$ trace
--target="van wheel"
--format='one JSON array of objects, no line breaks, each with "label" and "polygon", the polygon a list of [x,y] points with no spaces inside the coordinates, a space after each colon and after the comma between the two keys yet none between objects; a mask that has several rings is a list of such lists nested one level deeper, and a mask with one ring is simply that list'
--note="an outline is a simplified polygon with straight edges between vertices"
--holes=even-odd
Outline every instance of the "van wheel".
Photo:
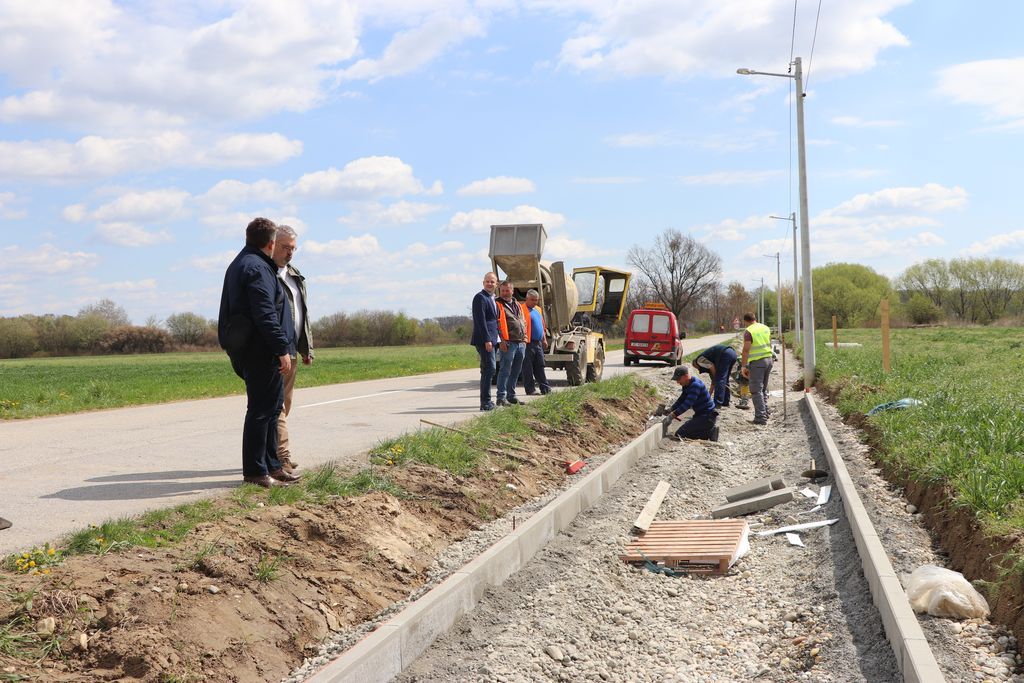
[{"label": "van wheel", "polygon": [[628,356],[624,356],[624,358],[623,363],[624,367],[629,367],[632,363],[632,359]]},{"label": "van wheel", "polygon": [[586,372],[587,372],[586,347],[586,343],[580,343],[572,361],[566,364],[567,383],[571,386],[578,386],[583,384]]},{"label": "van wheel", "polygon": [[598,345],[595,355],[594,363],[587,366],[586,375],[586,382],[597,382],[601,380],[603,373],[604,362],[605,358],[604,349],[603,345]]}]

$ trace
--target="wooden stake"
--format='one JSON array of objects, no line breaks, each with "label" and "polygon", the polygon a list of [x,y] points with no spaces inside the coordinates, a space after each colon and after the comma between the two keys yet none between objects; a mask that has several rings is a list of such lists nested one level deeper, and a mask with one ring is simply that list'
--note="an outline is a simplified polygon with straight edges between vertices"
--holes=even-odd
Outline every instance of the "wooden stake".
[{"label": "wooden stake", "polygon": [[664,481],[660,481],[647,503],[634,523],[632,527],[647,532],[664,499],[670,487],[669,482]]},{"label": "wooden stake", "polygon": [[530,450],[521,446],[503,441],[495,438],[479,437],[462,430],[420,418],[420,422],[431,426],[440,428],[466,436],[467,438],[487,441],[505,447],[526,452],[530,452]]},{"label": "wooden stake", "polygon": [[833,343],[834,350],[838,349],[837,319],[838,317],[834,314],[832,317]]},{"label": "wooden stake", "polygon": [[889,310],[889,303],[887,298],[881,299],[881,323],[882,345],[882,356],[883,370],[886,374],[891,371],[890,358]]}]

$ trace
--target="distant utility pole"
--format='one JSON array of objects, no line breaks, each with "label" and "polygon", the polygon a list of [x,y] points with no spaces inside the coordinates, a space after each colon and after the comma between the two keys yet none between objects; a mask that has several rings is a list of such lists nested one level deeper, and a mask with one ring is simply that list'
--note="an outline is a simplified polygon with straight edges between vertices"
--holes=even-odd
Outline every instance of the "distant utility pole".
[{"label": "distant utility pole", "polygon": [[797,243],[797,224],[795,212],[791,212],[790,217],[769,216],[773,219],[784,220],[788,220],[792,222],[793,230],[793,280],[794,316],[793,320],[794,340],[794,344],[799,344],[801,339],[801,319],[799,285],[797,265],[798,254]]}]

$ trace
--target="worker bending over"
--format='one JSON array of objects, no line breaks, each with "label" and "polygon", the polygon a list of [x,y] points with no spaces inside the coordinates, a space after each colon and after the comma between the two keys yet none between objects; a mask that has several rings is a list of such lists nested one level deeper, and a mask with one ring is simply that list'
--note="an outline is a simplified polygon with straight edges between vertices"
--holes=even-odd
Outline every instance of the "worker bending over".
[{"label": "worker bending over", "polygon": [[714,400],[717,407],[729,406],[731,395],[729,384],[730,373],[737,360],[737,352],[728,344],[719,344],[703,350],[693,361],[694,366],[699,372],[707,372],[710,376]]},{"label": "worker bending over", "polygon": [[678,419],[686,410],[693,409],[693,416],[678,429],[675,435],[677,439],[690,439],[718,441],[719,430],[716,424],[719,413],[706,387],[698,377],[690,376],[687,366],[680,366],[674,369],[673,380],[682,387],[682,392],[670,411],[671,418]]}]

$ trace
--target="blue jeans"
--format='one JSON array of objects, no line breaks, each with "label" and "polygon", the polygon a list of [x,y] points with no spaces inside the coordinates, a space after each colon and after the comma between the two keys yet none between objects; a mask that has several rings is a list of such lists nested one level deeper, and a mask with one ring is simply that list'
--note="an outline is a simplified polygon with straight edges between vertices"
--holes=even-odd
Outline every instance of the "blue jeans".
[{"label": "blue jeans", "polygon": [[507,342],[507,351],[500,351],[500,366],[498,371],[497,388],[496,392],[498,400],[515,398],[515,388],[521,371],[525,353],[526,344],[522,342]]},{"label": "blue jeans", "polygon": [[716,373],[713,379],[713,388],[714,400],[717,406],[728,406],[730,402],[731,394],[729,387],[729,380],[732,369],[737,359],[737,355],[734,349],[728,348],[721,353],[718,363],[715,366]]},{"label": "blue jeans", "polygon": [[481,407],[491,402],[491,381],[494,375],[496,367],[496,362],[495,349],[493,346],[491,351],[487,351],[484,345],[476,346],[480,359],[480,401]]}]

